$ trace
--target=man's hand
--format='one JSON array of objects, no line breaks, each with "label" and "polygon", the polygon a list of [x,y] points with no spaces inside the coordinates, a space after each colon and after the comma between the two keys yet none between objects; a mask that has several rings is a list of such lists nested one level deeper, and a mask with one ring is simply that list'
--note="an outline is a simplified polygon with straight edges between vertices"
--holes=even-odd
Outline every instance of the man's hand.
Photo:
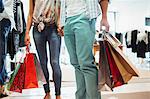
[{"label": "man's hand", "polygon": [[105,26],[106,29],[105,29],[108,33],[109,29],[109,24],[107,20],[107,15],[108,1],[110,0],[100,0],[100,4],[102,13],[102,19],[100,23],[100,30],[102,30],[102,26]]},{"label": "man's hand", "polygon": [[102,20],[100,22],[100,30],[102,30],[102,26],[104,26],[106,31],[108,32],[109,30],[109,24],[106,18],[102,18]]}]

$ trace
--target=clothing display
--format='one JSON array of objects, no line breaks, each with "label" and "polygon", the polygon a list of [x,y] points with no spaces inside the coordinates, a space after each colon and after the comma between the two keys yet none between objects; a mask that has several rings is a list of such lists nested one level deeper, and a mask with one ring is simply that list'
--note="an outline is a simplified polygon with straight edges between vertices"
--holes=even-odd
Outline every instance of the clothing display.
[{"label": "clothing display", "polygon": [[127,32],[125,36],[125,37],[127,48],[132,48],[132,52],[134,52],[134,54],[137,50],[136,41],[137,43],[137,36],[138,30],[134,30]]},{"label": "clothing display", "polygon": [[13,29],[11,28],[15,28],[14,21],[13,17],[14,18],[13,12],[12,8],[13,10],[13,0],[1,0],[1,3],[4,3],[2,4],[4,7],[4,9],[2,13],[0,13],[0,85],[4,85],[6,81],[7,77],[6,66],[6,60],[7,48],[7,44],[8,36],[9,32]]},{"label": "clothing display", "polygon": [[125,34],[125,36],[126,44],[127,48],[131,48],[132,50],[132,52],[137,53],[137,57],[140,58],[146,58],[146,52],[150,52],[149,47],[150,49],[150,33],[148,31],[144,31],[135,30],[131,31],[130,31]]},{"label": "clothing display", "polygon": [[14,0],[0,0],[3,1],[4,6],[4,10],[3,13],[0,13],[0,21],[4,18],[9,19],[11,22],[11,31],[14,27],[15,29],[15,24],[13,10],[12,11],[13,7],[13,4]]},{"label": "clothing display", "polygon": [[17,51],[17,47],[21,47],[25,46],[24,38],[26,29],[26,24],[25,17],[24,13],[23,4],[20,0],[14,0],[14,10],[13,8],[14,16],[16,18],[14,18],[16,25],[16,29],[14,29],[13,28],[12,33],[15,34],[15,40],[17,37],[18,41],[14,42],[14,43],[18,45],[18,46],[15,47]]},{"label": "clothing display", "polygon": [[9,54],[12,60],[14,57],[14,56],[18,50],[19,47],[21,47],[25,46],[24,39],[26,29],[26,25],[24,13],[23,4],[20,0],[14,0],[13,9],[15,24],[16,28],[13,28],[11,32],[9,33],[8,38],[9,38],[7,44],[8,42],[8,47],[7,51]]},{"label": "clothing display", "polygon": [[11,23],[9,19],[7,19],[3,18],[0,22],[0,47],[1,45],[0,50],[0,85],[3,85],[4,84],[7,77],[7,75],[5,67],[6,62],[5,61],[7,46],[7,42],[6,44],[7,40],[8,34],[10,31],[11,27]]},{"label": "clothing display", "polygon": [[[16,34],[20,34],[23,33],[26,27],[25,16],[24,15],[23,3],[20,0],[14,0],[13,13],[14,13],[14,20],[15,20],[16,29],[14,29],[14,32],[16,32]],[[15,31],[15,30],[17,30]]]}]

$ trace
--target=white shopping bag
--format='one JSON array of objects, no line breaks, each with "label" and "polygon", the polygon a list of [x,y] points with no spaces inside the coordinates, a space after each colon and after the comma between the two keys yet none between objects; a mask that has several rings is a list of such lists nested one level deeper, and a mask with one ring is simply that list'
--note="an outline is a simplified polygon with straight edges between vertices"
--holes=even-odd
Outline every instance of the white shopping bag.
[{"label": "white shopping bag", "polygon": [[24,59],[26,55],[26,47],[20,47],[17,52],[14,56],[13,60],[11,60],[11,62],[18,63],[20,62],[21,63],[25,62],[24,61]]}]

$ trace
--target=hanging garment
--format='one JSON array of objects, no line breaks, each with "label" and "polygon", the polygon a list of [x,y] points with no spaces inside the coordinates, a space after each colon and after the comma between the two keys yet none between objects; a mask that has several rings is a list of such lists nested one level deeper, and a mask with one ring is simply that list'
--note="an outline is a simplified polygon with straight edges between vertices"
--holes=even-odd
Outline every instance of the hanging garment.
[{"label": "hanging garment", "polygon": [[13,6],[14,19],[16,24],[16,28],[14,31],[15,32],[16,29],[16,33],[17,34],[19,34],[23,33],[24,29],[26,28],[26,24],[24,15],[23,4],[20,0],[14,0],[14,8]]},{"label": "hanging garment", "polygon": [[131,33],[131,44],[132,52],[137,52],[137,43],[136,45],[137,38],[138,30],[133,30]]},{"label": "hanging garment", "polygon": [[126,31],[125,38],[127,48],[131,48],[131,31],[127,32]]},{"label": "hanging garment", "polygon": [[150,52],[150,32],[147,32],[148,38],[147,51],[148,52]]},{"label": "hanging garment", "polygon": [[147,47],[146,49],[148,42],[148,36],[145,32],[141,32],[137,34],[137,57],[143,58],[147,57],[145,55],[146,51]]},{"label": "hanging garment", "polygon": [[147,44],[148,44],[148,36],[145,32],[139,31],[139,33],[137,35],[137,39],[136,43],[143,41]]},{"label": "hanging garment", "polygon": [[13,32],[9,32],[8,36],[7,45],[7,53],[9,53],[11,59],[13,59],[16,52],[14,42],[15,34]]},{"label": "hanging garment", "polygon": [[147,47],[146,43],[142,40],[143,41],[138,42],[137,47],[137,57],[142,58],[146,58],[146,54],[145,56],[146,51],[146,47]]},{"label": "hanging garment", "polygon": [[0,12],[1,14],[4,10],[4,7],[3,0],[0,0]]},{"label": "hanging garment", "polygon": [[115,37],[122,43],[123,43],[123,34],[121,33],[115,33]]},{"label": "hanging garment", "polygon": [[24,37],[25,37],[26,25],[25,17],[24,13],[23,4],[20,0],[14,0],[14,9],[13,10],[15,18],[16,27],[17,28],[13,30],[13,33],[18,34],[20,35],[18,37],[19,41],[19,47],[21,47],[25,46]]},{"label": "hanging garment", "polygon": [[11,24],[9,19],[2,19],[0,22],[0,85],[3,85],[5,83],[7,76],[6,69],[5,68],[6,60],[5,56],[6,58],[7,45],[6,41],[7,43],[7,37],[9,32],[11,28]]}]

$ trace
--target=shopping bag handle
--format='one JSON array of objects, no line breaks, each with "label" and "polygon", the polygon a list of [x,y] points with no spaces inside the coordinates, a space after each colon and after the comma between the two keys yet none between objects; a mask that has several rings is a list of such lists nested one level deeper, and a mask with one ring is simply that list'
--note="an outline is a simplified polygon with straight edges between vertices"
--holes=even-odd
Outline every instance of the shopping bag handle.
[{"label": "shopping bag handle", "polygon": [[30,44],[26,46],[26,52],[27,54],[30,53],[30,48],[31,44]]},{"label": "shopping bag handle", "polygon": [[101,33],[101,38],[100,36],[97,40],[97,42],[102,41],[110,41],[112,44],[112,40],[114,42],[113,45],[115,45],[119,46],[123,44],[114,36],[109,32],[106,31],[105,28],[104,29],[103,28],[101,32],[99,32],[99,36]]},{"label": "shopping bag handle", "polygon": [[[98,38],[96,40],[97,42],[106,40],[107,39],[106,35],[109,34],[110,34],[110,33],[104,30],[103,30],[97,34],[99,35]],[[101,36],[100,37],[100,35],[101,35]]]}]

